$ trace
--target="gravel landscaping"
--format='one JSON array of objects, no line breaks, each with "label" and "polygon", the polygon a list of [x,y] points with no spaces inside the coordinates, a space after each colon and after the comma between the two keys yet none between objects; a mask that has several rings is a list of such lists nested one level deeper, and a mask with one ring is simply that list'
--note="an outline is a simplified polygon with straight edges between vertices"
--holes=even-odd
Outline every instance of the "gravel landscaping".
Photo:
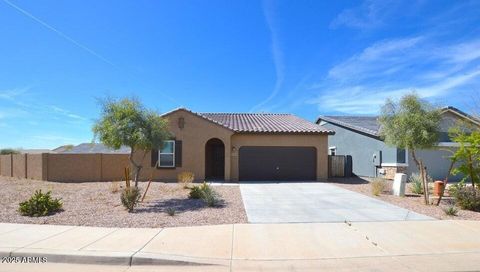
[{"label": "gravel landscaping", "polygon": [[[121,204],[119,186],[125,184],[120,182],[61,183],[0,177],[0,222],[19,223],[52,224],[87,226],[110,227],[167,227],[222,224],[246,223],[247,219],[238,185],[226,185],[212,186],[223,200],[220,206],[211,208],[207,207],[202,200],[188,198],[189,190],[181,188],[177,183],[152,182],[144,202],[137,206],[133,213],[128,213]],[[28,199],[38,188],[45,192],[51,189],[53,197],[62,198],[63,206],[63,211],[53,215],[35,218],[20,215],[18,211],[19,203]],[[166,209],[173,208],[176,212],[174,216],[167,215]],[[142,182],[138,185],[144,192],[147,182]]]},{"label": "gravel landscaping", "polygon": [[374,198],[408,209],[415,212],[439,219],[450,220],[458,219],[459,220],[480,220],[480,212],[476,212],[458,209],[458,216],[452,216],[446,215],[443,209],[451,205],[452,201],[447,199],[442,201],[439,206],[431,205],[424,205],[424,200],[422,195],[415,194],[411,192],[409,184],[407,182],[406,191],[406,197],[393,196],[391,190],[393,181],[387,180],[386,189],[380,196],[374,196],[371,192],[371,186],[368,181],[368,180],[360,178],[349,178],[347,179],[331,179],[330,182],[340,187],[367,195]]}]

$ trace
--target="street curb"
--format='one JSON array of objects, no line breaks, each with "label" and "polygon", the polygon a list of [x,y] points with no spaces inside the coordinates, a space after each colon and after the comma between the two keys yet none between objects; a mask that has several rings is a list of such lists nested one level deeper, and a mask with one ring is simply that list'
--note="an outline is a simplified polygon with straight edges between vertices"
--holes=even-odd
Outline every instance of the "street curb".
[{"label": "street curb", "polygon": [[144,252],[140,252],[132,255],[132,261],[131,265],[181,265],[185,266],[194,265],[196,266],[201,265],[222,265],[229,266],[231,260],[227,259],[198,258],[185,256],[171,255],[160,254]]},{"label": "street curb", "polygon": [[[41,258],[46,257],[48,263],[64,263],[81,264],[104,265],[135,266],[149,265],[184,266],[210,266],[214,265],[223,266],[228,266],[231,260],[223,259],[212,259],[160,254],[139,252],[138,253],[130,252],[87,251],[75,251],[31,249],[22,248],[11,251],[0,251],[0,256],[21,257],[37,257]],[[68,255],[64,253],[68,251]]]},{"label": "street curb", "polygon": [[17,251],[11,252],[10,257],[46,257],[49,263],[63,263],[86,264],[95,264],[118,265],[130,265],[131,259],[133,253],[128,254],[119,252],[91,252],[87,251],[77,252],[70,252],[68,254],[52,251],[26,249],[22,249]]}]

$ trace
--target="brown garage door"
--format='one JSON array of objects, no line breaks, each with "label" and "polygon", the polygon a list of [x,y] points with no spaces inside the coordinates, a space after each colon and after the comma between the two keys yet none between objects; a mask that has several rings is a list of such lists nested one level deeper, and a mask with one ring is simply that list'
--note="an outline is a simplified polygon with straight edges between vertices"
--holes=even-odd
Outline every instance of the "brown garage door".
[{"label": "brown garage door", "polygon": [[316,149],[313,147],[283,147],[249,146],[240,147],[239,154],[239,181],[307,181],[316,180]]}]

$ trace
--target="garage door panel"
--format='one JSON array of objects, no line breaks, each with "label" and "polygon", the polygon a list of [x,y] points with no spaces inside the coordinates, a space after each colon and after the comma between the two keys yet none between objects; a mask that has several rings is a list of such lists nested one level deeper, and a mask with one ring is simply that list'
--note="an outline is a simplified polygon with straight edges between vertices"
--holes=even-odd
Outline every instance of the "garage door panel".
[{"label": "garage door panel", "polygon": [[280,181],[316,180],[316,151],[315,147],[280,147],[250,146],[240,147],[239,154],[239,179],[242,181],[269,181],[267,180]]}]

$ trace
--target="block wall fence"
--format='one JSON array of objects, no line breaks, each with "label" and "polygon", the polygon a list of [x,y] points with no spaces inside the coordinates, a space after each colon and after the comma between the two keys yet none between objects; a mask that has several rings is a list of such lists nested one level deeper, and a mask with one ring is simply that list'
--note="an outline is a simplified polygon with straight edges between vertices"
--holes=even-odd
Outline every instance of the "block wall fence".
[{"label": "block wall fence", "polygon": [[65,154],[44,153],[40,154],[22,154],[0,155],[0,176],[52,181],[70,182],[107,181],[121,180],[124,179],[124,168],[129,166],[128,154],[104,154],[100,153],[90,154]]}]

